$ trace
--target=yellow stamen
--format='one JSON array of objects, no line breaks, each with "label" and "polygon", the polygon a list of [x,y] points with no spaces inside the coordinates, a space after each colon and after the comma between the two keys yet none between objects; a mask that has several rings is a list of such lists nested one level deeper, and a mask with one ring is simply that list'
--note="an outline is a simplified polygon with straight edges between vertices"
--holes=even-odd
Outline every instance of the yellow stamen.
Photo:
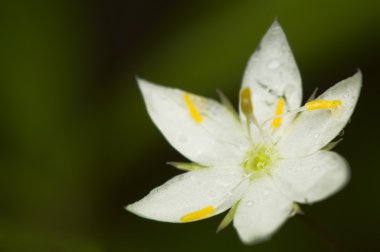
[{"label": "yellow stamen", "polygon": [[341,105],[342,104],[341,100],[315,100],[313,101],[307,102],[305,105],[306,110],[311,111],[311,110],[322,109],[333,109]]},{"label": "yellow stamen", "polygon": [[[278,116],[282,114],[284,109],[285,103],[285,99],[282,97],[278,99],[277,105],[275,111],[275,116]],[[274,118],[271,124],[271,127],[276,128],[278,128],[281,124],[282,119],[281,117],[277,117],[275,118]]]},{"label": "yellow stamen", "polygon": [[204,208],[187,214],[181,217],[180,220],[182,222],[189,222],[201,219],[206,217],[214,213],[215,211],[214,207],[212,206],[208,206]]},{"label": "yellow stamen", "polygon": [[194,104],[191,100],[189,94],[185,93],[183,95],[183,99],[187,107],[191,117],[196,123],[201,123],[203,120],[203,118],[197,109]]},{"label": "yellow stamen", "polygon": [[246,117],[248,119],[250,118],[253,113],[253,108],[251,100],[251,92],[249,87],[246,87],[242,89],[240,93],[240,108],[243,113]]}]

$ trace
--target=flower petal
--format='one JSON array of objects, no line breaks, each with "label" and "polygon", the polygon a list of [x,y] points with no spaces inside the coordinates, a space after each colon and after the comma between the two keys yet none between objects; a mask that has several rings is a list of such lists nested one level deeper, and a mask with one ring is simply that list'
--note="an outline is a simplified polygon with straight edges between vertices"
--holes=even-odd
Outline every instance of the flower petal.
[{"label": "flower petal", "polygon": [[242,88],[247,87],[251,89],[254,113],[259,122],[262,123],[268,119],[274,117],[278,101],[281,97],[285,97],[286,105],[285,107],[291,110],[299,107],[302,99],[302,92],[301,79],[299,71],[283,30],[279,23],[275,21],[262,39],[259,46],[251,57],[249,61],[244,75]]},{"label": "flower petal", "polygon": [[292,202],[281,194],[273,183],[270,177],[264,178],[252,181],[251,185],[243,197],[236,211],[234,221],[234,225],[238,232],[239,236],[244,243],[250,244],[259,242],[270,238],[271,235],[284,223],[287,218],[291,216],[292,208]]},{"label": "flower petal", "polygon": [[279,153],[284,157],[293,157],[309,155],[322,148],[335,138],[347,123],[352,114],[358,99],[360,93],[362,78],[361,73],[357,72],[355,75],[340,82],[327,90],[320,96],[315,99],[318,100],[340,100],[342,105],[334,109],[320,109],[301,112],[299,116],[294,120],[288,132],[282,137],[277,146]]},{"label": "flower petal", "polygon": [[148,112],[153,121],[172,146],[180,152],[186,157],[193,161],[204,165],[235,164],[241,160],[248,143],[239,121],[231,114],[229,110],[216,101],[191,94],[178,89],[169,88],[153,84],[141,79],[137,79],[144,98]]},{"label": "flower petal", "polygon": [[312,155],[302,158],[285,159],[279,162],[277,166],[272,170],[272,175],[276,184],[284,194],[288,196],[291,200],[302,203],[310,203],[322,200],[340,190],[349,180],[349,174],[348,163],[341,156],[334,152],[326,151],[320,151]]},{"label": "flower petal", "polygon": [[249,180],[245,178],[242,168],[236,167],[212,168],[206,168],[185,173],[175,177],[150,192],[147,196],[131,205],[127,206],[128,210],[142,217],[155,220],[169,222],[186,222],[206,218],[215,215],[224,211],[231,207],[241,196],[243,192],[249,184]]}]

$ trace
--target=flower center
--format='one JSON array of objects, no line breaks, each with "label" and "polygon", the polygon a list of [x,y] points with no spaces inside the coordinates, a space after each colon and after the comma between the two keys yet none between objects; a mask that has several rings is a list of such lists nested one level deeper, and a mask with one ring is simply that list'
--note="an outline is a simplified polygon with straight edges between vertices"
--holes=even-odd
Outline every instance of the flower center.
[{"label": "flower center", "polygon": [[255,177],[258,176],[266,174],[270,174],[270,168],[276,160],[276,152],[274,147],[260,144],[256,145],[252,149],[247,152],[246,157],[242,165],[243,165],[245,172],[251,176]]}]

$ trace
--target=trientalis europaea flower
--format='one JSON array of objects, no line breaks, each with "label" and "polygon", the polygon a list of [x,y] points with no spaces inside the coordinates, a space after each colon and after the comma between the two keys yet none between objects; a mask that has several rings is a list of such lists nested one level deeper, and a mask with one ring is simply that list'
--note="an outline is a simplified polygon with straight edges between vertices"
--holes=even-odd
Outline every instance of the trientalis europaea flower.
[{"label": "trientalis europaea flower", "polygon": [[243,243],[254,243],[269,238],[288,218],[300,211],[298,204],[306,204],[319,201],[335,193],[345,185],[349,178],[349,170],[347,162],[338,154],[329,150],[337,143],[333,141],[347,123],[355,107],[361,88],[361,72],[338,83],[316,98],[312,97],[301,107],[302,91],[300,74],[285,35],[279,23],[275,20],[249,61],[240,91],[239,114],[237,114],[226,98],[221,94],[221,103],[177,89],[160,86],[138,78],[138,80],[150,117],[172,146],[189,159],[191,163],[169,163],[187,172],[177,176],[152,191],[140,201],[127,206],[128,210],[142,217],[160,221],[181,223],[195,221],[213,216],[230,209],[217,230],[223,229],[232,221]]}]

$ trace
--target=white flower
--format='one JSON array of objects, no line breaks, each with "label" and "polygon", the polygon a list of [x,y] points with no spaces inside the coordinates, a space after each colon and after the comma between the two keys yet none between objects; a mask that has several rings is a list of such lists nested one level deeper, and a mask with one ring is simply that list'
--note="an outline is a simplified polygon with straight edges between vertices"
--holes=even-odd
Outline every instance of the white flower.
[{"label": "white flower", "polygon": [[349,178],[349,171],[347,162],[335,152],[328,151],[334,144],[333,140],[347,123],[355,107],[361,87],[361,72],[336,84],[314,100],[309,101],[301,107],[302,91],[300,74],[281,26],[275,20],[250,60],[244,75],[242,88],[240,92],[240,112],[238,116],[222,94],[222,104],[213,100],[197,96],[181,90],[159,86],[140,79],[138,80],[150,117],[171,145],[194,163],[172,163],[175,167],[189,171],[177,176],[152,191],[140,201],[127,206],[128,210],[142,217],[167,222],[190,222],[213,216],[231,208],[218,229],[224,228],[232,221],[243,243],[253,243],[267,239],[291,216],[299,210],[297,203],[311,203],[319,201],[335,193],[345,185]]}]

